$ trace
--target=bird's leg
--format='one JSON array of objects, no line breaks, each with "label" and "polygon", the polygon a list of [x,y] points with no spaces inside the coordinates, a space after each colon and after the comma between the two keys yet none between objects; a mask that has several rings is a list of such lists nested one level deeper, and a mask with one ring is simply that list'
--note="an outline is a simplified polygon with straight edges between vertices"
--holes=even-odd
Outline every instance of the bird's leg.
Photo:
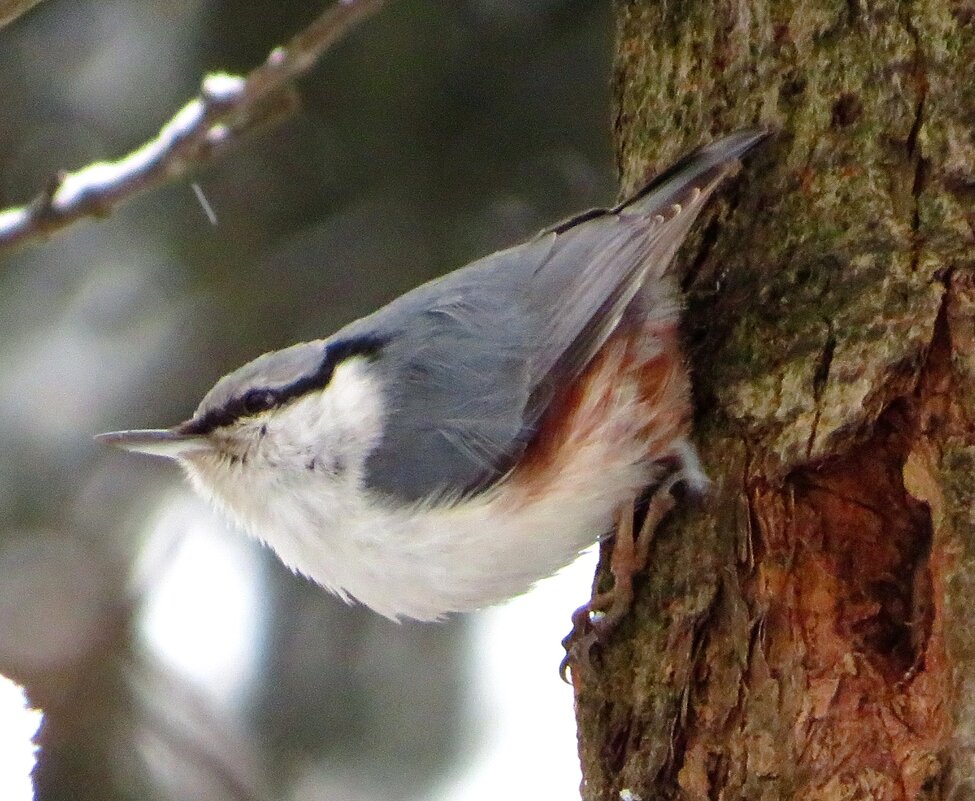
[{"label": "bird's leg", "polygon": [[610,567],[615,582],[609,590],[597,594],[590,602],[590,620],[599,640],[604,642],[629,610],[633,599],[633,577],[645,569],[652,541],[657,528],[676,503],[672,490],[675,480],[669,480],[654,491],[648,502],[645,517],[638,534],[634,538],[633,531],[635,505],[630,505],[621,512]]},{"label": "bird's leg", "polygon": [[653,538],[658,526],[677,503],[673,489],[679,482],[687,494],[695,498],[703,498],[707,493],[711,483],[703,470],[695,449],[689,441],[683,440],[676,445],[671,460],[675,467],[668,478],[654,489],[647,502],[645,515],[638,536],[633,536],[636,499],[619,510],[610,567],[614,580],[612,588],[596,594],[588,603],[576,610],[572,617],[573,629],[562,643],[567,652],[560,667],[560,674],[564,678],[570,662],[590,667],[593,649],[605,642],[628,611],[633,601],[633,577],[646,567]]},{"label": "bird's leg", "polygon": [[614,580],[612,588],[594,595],[592,599],[573,614],[573,631],[562,641],[567,653],[560,667],[560,673],[565,679],[565,672],[571,663],[581,663],[587,667],[591,664],[592,649],[606,641],[630,608],[633,598],[633,577],[645,568],[654,534],[664,517],[674,508],[676,501],[672,493],[673,486],[682,475],[678,472],[654,490],[647,504],[645,516],[638,535],[634,537],[635,500],[619,510],[610,567]]}]

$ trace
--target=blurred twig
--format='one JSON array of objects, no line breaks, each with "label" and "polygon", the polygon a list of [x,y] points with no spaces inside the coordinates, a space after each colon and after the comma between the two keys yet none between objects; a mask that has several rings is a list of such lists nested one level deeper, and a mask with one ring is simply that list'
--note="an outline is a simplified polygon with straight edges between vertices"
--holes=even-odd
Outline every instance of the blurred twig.
[{"label": "blurred twig", "polygon": [[0,29],[19,17],[28,11],[34,6],[38,4],[42,0],[0,0]]},{"label": "blurred twig", "polygon": [[[356,24],[379,9],[386,0],[339,0],[285,45],[273,49],[264,62],[245,76],[214,74],[204,77],[200,94],[185,105],[162,128],[157,137],[116,161],[94,163],[73,172],[60,172],[52,178],[47,187],[26,205],[0,211],[0,249],[53,233],[86,216],[106,216],[117,204],[147,189],[181,175],[218,155],[249,130],[292,112],[298,103],[293,81],[312,66],[328,48],[344,37]],[[0,9],[18,5],[26,8],[29,3],[0,0]]]}]

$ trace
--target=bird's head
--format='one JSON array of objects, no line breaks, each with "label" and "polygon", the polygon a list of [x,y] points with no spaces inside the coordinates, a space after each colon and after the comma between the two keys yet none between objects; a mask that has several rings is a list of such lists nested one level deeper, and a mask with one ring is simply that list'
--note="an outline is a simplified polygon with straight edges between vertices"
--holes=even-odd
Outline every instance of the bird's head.
[{"label": "bird's head", "polygon": [[200,488],[233,507],[232,495],[287,484],[355,481],[360,476],[366,458],[377,442],[382,428],[382,390],[372,362],[383,345],[375,341],[312,341],[263,355],[224,377],[207,393],[190,419],[171,428],[121,431],[97,435],[97,441],[127,450],[170,458],[180,463]]}]

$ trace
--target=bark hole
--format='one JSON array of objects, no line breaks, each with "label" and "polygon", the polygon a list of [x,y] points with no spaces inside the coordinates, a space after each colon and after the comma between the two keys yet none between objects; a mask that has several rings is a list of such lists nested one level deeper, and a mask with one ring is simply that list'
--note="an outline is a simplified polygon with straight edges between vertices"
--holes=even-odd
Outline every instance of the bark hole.
[{"label": "bark hole", "polygon": [[874,437],[854,452],[825,464],[796,471],[787,483],[794,515],[789,529],[775,533],[768,543],[768,556],[778,564],[790,559],[796,581],[800,634],[807,645],[824,647],[827,654],[838,648],[866,661],[890,683],[899,681],[917,667],[930,633],[930,573],[928,565],[932,536],[930,511],[926,504],[911,497],[903,484],[903,470],[910,444],[909,424],[900,402],[878,422]]},{"label": "bark hole", "polygon": [[950,673],[945,657],[940,602],[946,557],[944,543],[938,544],[928,503],[912,495],[905,483],[905,469],[931,441],[933,412],[950,376],[950,344],[943,313],[914,394],[890,402],[866,439],[842,455],[794,470],[776,488],[754,478],[750,491],[756,564],[743,578],[744,593],[761,617],[760,655],[781,687],[798,689],[792,700],[781,703],[792,722],[790,749],[800,772],[808,777],[810,797],[830,798],[868,776],[874,781],[869,798],[896,800],[916,799],[936,786],[944,768],[938,755],[945,743]]}]

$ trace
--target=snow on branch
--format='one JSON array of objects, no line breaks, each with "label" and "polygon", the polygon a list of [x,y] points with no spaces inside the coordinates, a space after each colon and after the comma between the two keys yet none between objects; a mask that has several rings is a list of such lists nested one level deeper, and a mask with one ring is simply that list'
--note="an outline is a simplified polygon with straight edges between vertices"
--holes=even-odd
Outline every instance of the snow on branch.
[{"label": "snow on branch", "polygon": [[15,20],[41,1],[42,0],[0,0],[0,28]]},{"label": "snow on branch", "polygon": [[93,163],[74,172],[61,172],[28,204],[0,211],[0,249],[57,231],[86,216],[105,216],[119,203],[147,189],[181,175],[218,155],[250,130],[291,113],[299,103],[292,81],[309,69],[325,51],[344,37],[356,24],[379,9],[386,0],[339,0],[285,45],[273,49],[265,61],[245,76],[216,73],[205,76],[200,94],[185,105],[162,128],[155,138],[115,161]]}]

